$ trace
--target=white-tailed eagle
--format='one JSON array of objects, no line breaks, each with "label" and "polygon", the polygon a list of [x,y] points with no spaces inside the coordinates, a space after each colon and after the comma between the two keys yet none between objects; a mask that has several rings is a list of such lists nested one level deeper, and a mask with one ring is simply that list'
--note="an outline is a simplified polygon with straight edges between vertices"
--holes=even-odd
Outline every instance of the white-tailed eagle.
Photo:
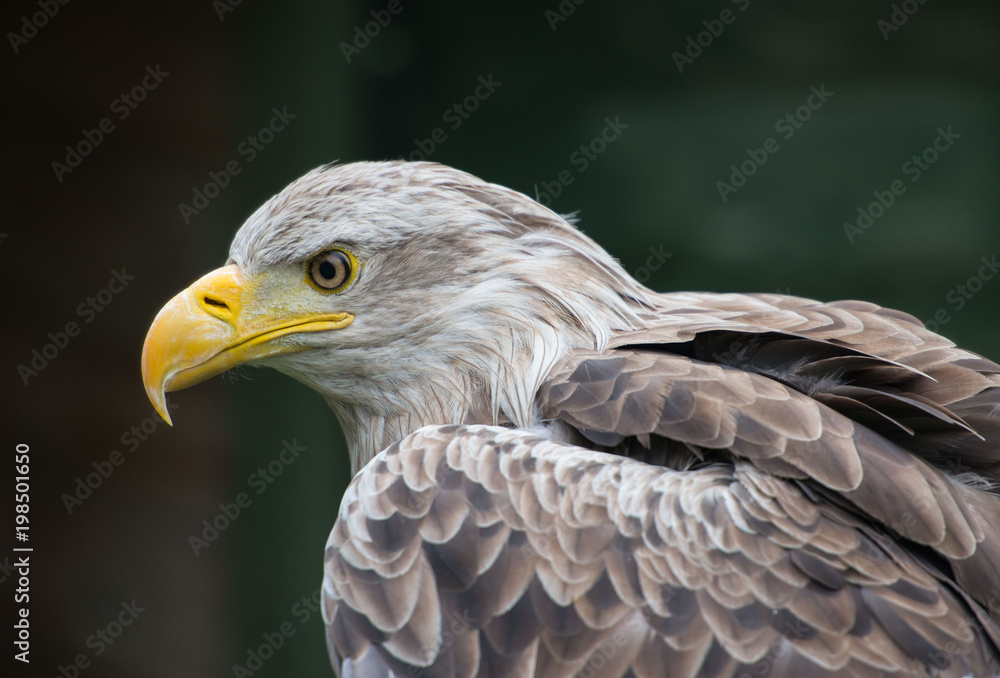
[{"label": "white-tailed eagle", "polygon": [[226,265],[197,281],[163,307],[149,331],[142,358],[143,381],[155,408],[169,420],[164,395],[249,361],[285,372],[319,392],[333,408],[348,439],[354,475],[327,545],[323,585],[324,615],[333,667],[343,676],[652,677],[675,676],[985,676],[1000,673],[1000,505],[994,484],[1000,480],[1000,365],[960,349],[907,314],[859,301],[825,303],[777,294],[655,293],[637,282],[605,251],[557,214],[517,192],[433,163],[373,162],[322,167],[297,180],[258,209],[237,233]]}]

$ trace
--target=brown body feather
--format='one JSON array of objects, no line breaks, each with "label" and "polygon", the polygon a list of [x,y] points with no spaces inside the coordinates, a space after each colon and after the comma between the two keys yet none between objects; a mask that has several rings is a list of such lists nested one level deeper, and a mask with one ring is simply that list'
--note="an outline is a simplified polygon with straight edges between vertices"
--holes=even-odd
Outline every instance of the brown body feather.
[{"label": "brown body feather", "polygon": [[[377,613],[351,594],[362,573],[388,566],[360,555],[356,534],[344,531],[361,512],[368,521],[399,519],[410,539],[394,542],[415,585],[375,636],[343,643],[343,651],[377,675],[620,676],[763,676],[992,675],[1000,671],[997,628],[989,613],[997,613],[1000,504],[994,494],[951,477],[969,471],[996,481],[998,455],[993,449],[999,366],[947,344],[906,315],[855,302],[830,304],[774,296],[684,295],[699,302],[640,332],[617,334],[606,351],[574,351],[555,367],[537,394],[542,418],[565,423],[573,441],[603,455],[499,428],[423,428],[374,460],[349,494],[328,551],[327,611],[333,640],[359,634],[352,620]],[[379,638],[409,624],[421,625],[424,654]],[[373,500],[371,475],[382,488],[374,514],[365,509]],[[697,316],[694,323],[675,322],[683,314]]]}]

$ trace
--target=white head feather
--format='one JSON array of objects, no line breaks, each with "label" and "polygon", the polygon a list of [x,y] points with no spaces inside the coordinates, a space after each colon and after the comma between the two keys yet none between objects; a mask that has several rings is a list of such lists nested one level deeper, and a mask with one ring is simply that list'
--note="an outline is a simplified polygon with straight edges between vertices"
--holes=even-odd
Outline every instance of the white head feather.
[{"label": "white head feather", "polygon": [[655,295],[630,277],[612,257],[563,218],[524,195],[442,165],[396,161],[320,167],[296,181],[259,208],[236,233],[229,258],[249,276],[280,266],[300,266],[318,253],[335,246],[350,250],[363,265],[356,281],[345,292],[329,297],[330,306],[316,312],[351,312],[357,319],[345,329],[301,335],[312,349],[264,361],[318,390],[334,408],[347,434],[355,471],[386,445],[423,425],[458,423],[509,423],[523,428],[537,423],[535,392],[555,363],[572,348],[604,349],[613,332],[641,326],[640,312],[655,304]]}]

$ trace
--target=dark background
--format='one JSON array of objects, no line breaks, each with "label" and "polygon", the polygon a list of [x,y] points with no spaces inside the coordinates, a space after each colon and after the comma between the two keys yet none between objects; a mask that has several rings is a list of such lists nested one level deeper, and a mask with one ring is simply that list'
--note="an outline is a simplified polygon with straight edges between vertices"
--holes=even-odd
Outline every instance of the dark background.
[{"label": "dark background", "polygon": [[[145,331],[160,306],[194,279],[224,262],[230,237],[256,206],[305,171],[328,161],[409,157],[440,128],[446,137],[427,156],[533,195],[553,192],[558,176],[571,179],[549,203],[560,212],[581,211],[582,227],[655,290],[780,291],[822,299],[863,298],[931,320],[938,312],[942,332],[975,351],[1000,358],[1000,281],[982,264],[1000,251],[1000,127],[998,6],[990,2],[910,1],[908,21],[889,33],[891,2],[597,2],[400,2],[401,11],[348,61],[343,49],[387,2],[94,2],[68,1],[27,40],[11,46],[40,5],[18,0],[2,9],[3,199],[0,244],[4,318],[2,326],[4,477],[10,477],[15,442],[31,448],[31,673],[40,676],[226,676],[284,622],[295,632],[252,676],[331,676],[318,613],[305,622],[300,600],[320,587],[323,549],[349,470],[338,424],[319,397],[280,375],[253,369],[173,395],[175,428],[159,423],[143,392],[138,362]],[[252,504],[196,556],[188,540],[242,491]],[[843,228],[898,178],[907,190],[852,243]],[[247,485],[250,473],[276,459],[285,441],[307,448],[261,495]],[[717,186],[771,136],[780,148],[724,201]],[[58,177],[53,167],[107,116],[115,127],[73,170]],[[184,219],[179,209],[234,159],[241,168],[198,215]],[[914,182],[902,166],[949,128],[960,137]],[[806,103],[813,86],[834,93],[786,140],[774,124]],[[168,75],[122,120],[113,103],[157,66]],[[239,146],[271,121],[274,107],[296,116],[250,161]],[[36,375],[18,371],[71,321],[81,328]],[[67,508],[66,497],[117,450],[123,460],[89,497]],[[500,84],[455,129],[446,114],[491,77]],[[609,117],[624,126],[584,170],[571,154],[600,136]],[[98,313],[78,309],[123,271],[134,279]],[[98,637],[132,600],[143,612],[98,654]],[[721,31],[679,72],[674,56],[708,28]],[[12,556],[7,546],[0,556],[3,599],[13,596]],[[13,513],[13,482],[5,481],[5,516]],[[5,613],[3,647],[9,648],[13,613]],[[82,653],[90,666],[60,672]],[[733,23],[712,24],[728,8]]]}]

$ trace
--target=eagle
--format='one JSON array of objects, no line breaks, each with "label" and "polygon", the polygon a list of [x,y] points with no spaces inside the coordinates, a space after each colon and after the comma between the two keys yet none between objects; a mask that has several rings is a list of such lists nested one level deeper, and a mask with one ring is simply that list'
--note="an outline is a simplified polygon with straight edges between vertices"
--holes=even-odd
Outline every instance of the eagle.
[{"label": "eagle", "polygon": [[328,649],[335,672],[344,677],[628,677],[987,676],[1000,674],[1000,367],[930,331],[911,315],[862,301],[821,302],[782,294],[657,293],[642,285],[574,223],[523,194],[434,162],[389,161],[326,165],[296,180],[254,212],[235,235],[227,261],[166,303],[150,327],[141,356],[144,387],[157,412],[169,422],[165,395],[246,363],[267,366],[305,383],[328,401],[347,438],[353,474],[325,549],[322,594]]}]

